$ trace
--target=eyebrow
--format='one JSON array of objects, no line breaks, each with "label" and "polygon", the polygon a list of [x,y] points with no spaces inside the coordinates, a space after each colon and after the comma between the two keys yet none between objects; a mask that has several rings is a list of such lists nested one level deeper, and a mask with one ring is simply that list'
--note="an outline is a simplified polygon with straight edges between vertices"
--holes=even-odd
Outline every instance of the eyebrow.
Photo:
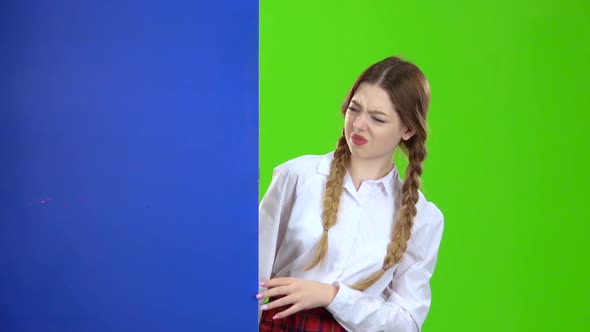
[{"label": "eyebrow", "polygon": [[[368,110],[368,113],[378,114],[386,116],[388,116],[389,115],[381,111],[375,110]],[[362,107],[359,103],[354,100],[351,101],[351,103],[355,104],[355,106],[359,107],[363,108]]]}]

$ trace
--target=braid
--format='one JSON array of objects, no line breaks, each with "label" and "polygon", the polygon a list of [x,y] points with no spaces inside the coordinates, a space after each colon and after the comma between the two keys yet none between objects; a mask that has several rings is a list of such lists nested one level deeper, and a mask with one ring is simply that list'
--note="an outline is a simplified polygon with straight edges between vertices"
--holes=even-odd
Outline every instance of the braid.
[{"label": "braid", "polygon": [[425,139],[419,137],[415,134],[411,139],[406,142],[408,154],[409,163],[406,170],[406,177],[401,192],[401,206],[397,214],[397,220],[391,234],[391,240],[387,248],[387,253],[384,259],[382,268],[367,278],[352,286],[352,288],[359,290],[364,290],[373,284],[382,277],[387,270],[400,261],[407,247],[407,243],[410,238],[413,224],[417,211],[416,207],[419,197],[420,177],[422,173],[422,163],[426,156],[426,152]]},{"label": "braid", "polygon": [[328,246],[328,231],[332,226],[336,224],[340,204],[341,196],[343,189],[343,182],[346,171],[346,167],[350,158],[350,151],[347,144],[344,132],[339,141],[330,166],[330,170],[325,187],[322,202],[323,206],[322,217],[323,226],[324,230],[321,236],[316,253],[312,262],[304,269],[307,271],[319,264],[324,258],[327,252]]}]

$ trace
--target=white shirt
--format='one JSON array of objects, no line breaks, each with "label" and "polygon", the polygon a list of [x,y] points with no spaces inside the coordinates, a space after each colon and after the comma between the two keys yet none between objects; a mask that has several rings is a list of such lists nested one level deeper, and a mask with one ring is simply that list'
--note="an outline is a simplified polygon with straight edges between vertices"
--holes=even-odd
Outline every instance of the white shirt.
[{"label": "white shirt", "polygon": [[343,193],[337,222],[328,232],[328,251],[323,263],[308,271],[304,271],[315,253],[317,243],[323,232],[321,200],[333,153],[321,156],[309,155],[290,160],[275,168],[272,181],[259,207],[259,279],[266,280],[276,277],[294,277],[339,285],[339,289],[336,296],[327,308],[338,322],[348,331],[360,332],[397,331],[420,331],[430,306],[431,294],[429,282],[434,270],[443,229],[443,216],[438,208],[420,193],[417,205],[417,212],[408,246],[401,261],[387,271],[381,279],[363,292],[348,287],[381,269],[387,246],[390,241],[394,212],[394,194],[402,183],[396,168],[381,179],[364,181],[357,192],[349,174],[345,176]]}]

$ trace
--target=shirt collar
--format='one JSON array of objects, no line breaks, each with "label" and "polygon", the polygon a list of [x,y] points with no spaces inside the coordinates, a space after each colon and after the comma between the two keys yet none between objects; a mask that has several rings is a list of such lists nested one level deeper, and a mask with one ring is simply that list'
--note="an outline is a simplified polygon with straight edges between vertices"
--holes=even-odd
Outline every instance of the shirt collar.
[{"label": "shirt collar", "polygon": [[[364,182],[371,183],[380,183],[381,187],[385,191],[387,195],[392,195],[397,181],[399,177],[398,171],[395,163],[391,171],[381,178],[373,180],[367,180]],[[324,175],[329,175],[330,167],[334,152],[333,151],[323,156],[319,163],[317,168],[317,172]]]}]

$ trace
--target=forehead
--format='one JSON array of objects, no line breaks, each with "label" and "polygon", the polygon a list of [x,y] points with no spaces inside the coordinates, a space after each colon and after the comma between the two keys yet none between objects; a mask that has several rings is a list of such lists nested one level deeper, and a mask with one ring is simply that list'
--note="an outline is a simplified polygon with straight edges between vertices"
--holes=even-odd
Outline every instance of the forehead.
[{"label": "forehead", "polygon": [[377,85],[367,83],[363,83],[359,85],[352,98],[352,101],[359,103],[364,109],[380,111],[387,113],[394,113],[394,108],[390,98],[388,94],[384,89]]}]

